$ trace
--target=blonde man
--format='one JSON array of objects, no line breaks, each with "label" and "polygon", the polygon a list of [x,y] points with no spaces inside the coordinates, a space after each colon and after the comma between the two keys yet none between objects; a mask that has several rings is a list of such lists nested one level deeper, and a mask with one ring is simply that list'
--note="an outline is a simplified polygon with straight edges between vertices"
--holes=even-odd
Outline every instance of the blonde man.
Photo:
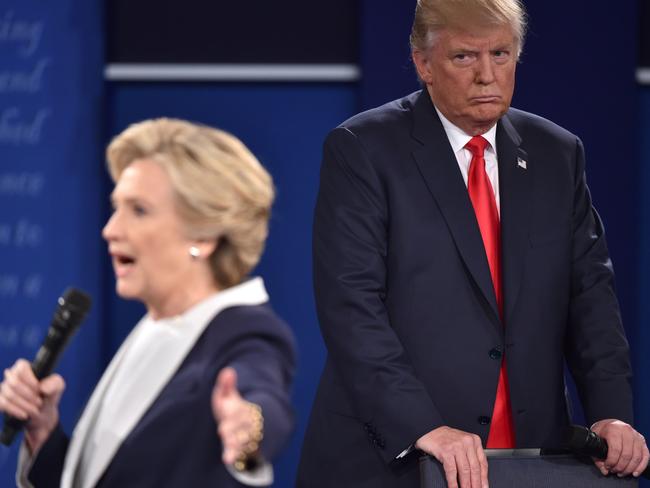
[{"label": "blonde man", "polygon": [[352,118],[331,132],[326,140],[314,229],[314,275],[317,309],[328,356],[306,435],[298,477],[298,487],[418,487],[417,456],[420,451],[433,455],[443,464],[449,488],[484,488],[488,484],[485,448],[542,447],[552,433],[570,423],[564,392],[565,359],[578,386],[589,423],[613,446],[606,461],[597,463],[602,472],[639,475],[649,460],[644,438],[633,429],[630,360],[613,286],[613,276],[601,221],[592,206],[584,175],[584,152],[579,138],[548,121],[510,107],[518,58],[523,45],[526,25],[524,7],[516,0],[418,0],[411,37],[412,57],[424,90]]}]

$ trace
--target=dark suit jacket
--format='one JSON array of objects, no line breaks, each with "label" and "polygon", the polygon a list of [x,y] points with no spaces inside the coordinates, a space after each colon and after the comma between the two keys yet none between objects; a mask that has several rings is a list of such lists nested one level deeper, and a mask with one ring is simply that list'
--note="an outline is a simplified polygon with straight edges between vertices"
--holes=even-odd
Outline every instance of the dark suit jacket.
[{"label": "dark suit jacket", "polygon": [[[120,447],[97,486],[103,488],[146,487],[236,487],[243,486],[234,480],[221,462],[222,447],[211,408],[211,394],[217,374],[223,367],[233,366],[238,374],[238,389],[246,399],[261,406],[264,416],[264,438],[260,448],[266,459],[272,459],[287,440],[292,428],[292,416],[289,401],[289,389],[294,367],[294,348],[292,336],[288,328],[273,312],[268,305],[232,307],[224,310],[209,324],[174,376]],[[59,428],[52,435],[39,453],[28,477],[36,488],[59,486],[68,440]]]},{"label": "dark suit jacket", "polygon": [[588,421],[612,417],[631,422],[632,404],[628,350],[613,286],[613,273],[600,220],[592,206],[584,172],[584,152],[580,140],[556,124],[513,108],[497,123],[497,147],[500,183],[504,324],[500,319],[481,237],[460,169],[426,90],[353,117],[330,133],[326,141],[314,226],[314,280],[318,315],[328,354],[305,439],[298,479],[298,487],[382,487],[417,486],[417,467],[412,461],[395,462],[396,457],[421,436],[442,424],[477,434],[486,442],[503,353],[507,363],[517,447],[541,446],[555,428],[569,423],[563,371],[565,359],[577,384]]}]

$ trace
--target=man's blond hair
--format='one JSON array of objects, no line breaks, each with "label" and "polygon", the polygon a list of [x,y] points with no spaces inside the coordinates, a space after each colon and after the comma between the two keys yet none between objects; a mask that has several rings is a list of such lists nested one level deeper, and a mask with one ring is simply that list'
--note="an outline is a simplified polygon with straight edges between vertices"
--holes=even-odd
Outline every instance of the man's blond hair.
[{"label": "man's blond hair", "polygon": [[525,10],[520,0],[418,0],[417,2],[410,40],[412,50],[426,51],[435,41],[436,34],[441,30],[447,28],[467,29],[475,25],[497,25],[508,26],[512,29],[517,47],[516,54],[518,58],[523,48],[527,25],[527,19]]}]

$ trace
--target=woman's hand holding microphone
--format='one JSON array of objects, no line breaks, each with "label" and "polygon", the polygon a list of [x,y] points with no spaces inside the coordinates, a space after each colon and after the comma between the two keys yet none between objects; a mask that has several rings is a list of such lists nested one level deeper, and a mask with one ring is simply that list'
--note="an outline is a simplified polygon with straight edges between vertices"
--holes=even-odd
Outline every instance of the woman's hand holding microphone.
[{"label": "woman's hand holding microphone", "polygon": [[57,374],[53,374],[39,381],[33,373],[30,363],[23,359],[19,359],[12,367],[4,370],[4,378],[0,386],[0,411],[25,422],[25,439],[30,453],[34,454],[44,444],[59,421],[58,405],[65,386],[63,378]]}]

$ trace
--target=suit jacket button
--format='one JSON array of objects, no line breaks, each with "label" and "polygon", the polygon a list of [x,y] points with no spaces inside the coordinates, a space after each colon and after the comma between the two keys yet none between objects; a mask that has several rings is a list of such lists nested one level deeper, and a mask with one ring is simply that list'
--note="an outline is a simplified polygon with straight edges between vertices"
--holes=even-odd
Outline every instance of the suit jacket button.
[{"label": "suit jacket button", "polygon": [[490,417],[486,416],[479,416],[478,419],[478,423],[481,425],[487,425],[489,424],[491,420]]},{"label": "suit jacket button", "polygon": [[494,360],[499,360],[502,358],[503,354],[500,348],[494,348],[489,351],[489,357]]}]

